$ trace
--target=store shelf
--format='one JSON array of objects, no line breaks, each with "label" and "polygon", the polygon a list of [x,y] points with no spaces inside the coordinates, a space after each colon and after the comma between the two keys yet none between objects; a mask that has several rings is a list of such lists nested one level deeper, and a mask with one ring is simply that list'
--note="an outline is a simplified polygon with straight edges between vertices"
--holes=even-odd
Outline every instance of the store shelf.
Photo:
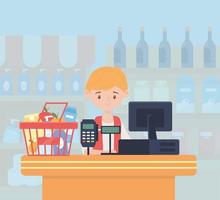
[{"label": "store shelf", "polygon": [[13,101],[18,102],[37,102],[54,101],[61,101],[76,102],[80,102],[84,100],[84,97],[82,96],[70,96],[72,95],[66,96],[35,96],[29,95],[31,96],[20,96],[13,95],[9,96],[1,96],[0,101],[1,102],[9,102]]},{"label": "store shelf", "polygon": [[192,68],[176,68],[178,67],[172,68],[153,68],[151,67],[143,69],[141,68],[128,67],[128,68],[123,69],[128,76],[132,78],[132,77],[140,79],[149,79],[149,80],[158,78],[164,80],[171,79],[169,78],[174,78],[185,75],[189,75],[193,77],[197,77],[200,79],[209,76],[218,76],[219,73],[220,75],[220,67],[214,68],[206,68],[202,67]]}]

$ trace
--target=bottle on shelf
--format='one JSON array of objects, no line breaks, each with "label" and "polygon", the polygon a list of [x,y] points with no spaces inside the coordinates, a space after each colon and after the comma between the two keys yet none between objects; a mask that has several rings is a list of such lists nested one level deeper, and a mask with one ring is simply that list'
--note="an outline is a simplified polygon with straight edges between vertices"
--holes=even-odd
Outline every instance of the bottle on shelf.
[{"label": "bottle on shelf", "polygon": [[36,91],[37,95],[46,95],[47,93],[47,82],[46,69],[42,69],[44,68],[40,69],[37,75],[36,86]]},{"label": "bottle on shelf", "polygon": [[144,31],[144,27],[141,27],[140,32],[140,39],[138,43],[137,42],[136,51],[136,67],[139,68],[144,68],[148,67],[148,46],[146,42],[144,37],[145,35]]},{"label": "bottle on shelf", "polygon": [[204,47],[204,67],[211,68],[216,67],[216,46],[213,40],[212,39],[212,29],[210,26],[208,29],[208,39],[205,44]]},{"label": "bottle on shelf", "polygon": [[29,70],[30,69],[24,68],[21,73],[19,77],[19,83],[18,94],[21,95],[29,95],[30,93],[30,81],[28,72]]},{"label": "bottle on shelf", "polygon": [[210,76],[204,79],[202,83],[202,113],[220,113],[220,82],[217,78]]},{"label": "bottle on shelf", "polygon": [[7,126],[3,136],[3,143],[7,144],[11,144],[18,143],[21,141],[21,132],[19,128],[19,120],[17,119],[11,119],[9,125]]},{"label": "bottle on shelf", "polygon": [[38,66],[41,62],[42,48],[42,44],[41,37],[39,36],[31,35],[27,35],[23,37],[23,60],[26,66],[27,65],[29,67],[34,67]]},{"label": "bottle on shelf", "polygon": [[182,76],[177,80],[176,93],[176,112],[179,113],[194,113],[195,111],[195,84],[193,79],[189,76]]},{"label": "bottle on shelf", "polygon": [[64,93],[64,84],[63,73],[62,75],[63,70],[62,68],[58,68],[53,78],[53,84],[52,88],[53,92],[52,90],[53,95],[63,95]]},{"label": "bottle on shelf", "polygon": [[12,95],[12,78],[11,69],[7,68],[5,68],[3,73],[0,77],[0,95],[6,96],[8,95]]},{"label": "bottle on shelf", "polygon": [[135,80],[134,88],[133,93],[134,91],[134,100],[138,101],[139,100],[144,101],[151,100],[151,85],[149,81],[141,80],[137,80],[136,82]]},{"label": "bottle on shelf", "polygon": [[162,68],[167,68],[171,66],[171,48],[169,43],[167,39],[167,32],[166,28],[163,28],[163,39],[160,44],[159,47],[159,67]]},{"label": "bottle on shelf", "polygon": [[74,95],[79,96],[83,94],[83,79],[80,73],[80,69],[75,69],[73,76],[72,76],[70,81],[72,82],[70,83],[71,89],[71,94]]},{"label": "bottle on shelf", "polygon": [[153,100],[156,101],[168,101],[170,98],[170,93],[168,84],[166,80],[157,80],[159,81],[155,81],[153,85]]},{"label": "bottle on shelf", "polygon": [[118,38],[114,46],[114,65],[117,66],[122,67],[122,68],[126,67],[126,46],[122,39],[122,29],[120,26],[118,29]]},{"label": "bottle on shelf", "polygon": [[191,41],[190,40],[190,28],[188,27],[186,27],[185,34],[185,40],[182,45],[181,50],[181,66],[184,68],[189,68],[193,67],[193,45]]},{"label": "bottle on shelf", "polygon": [[66,67],[64,68],[69,68],[75,66],[77,61],[77,38],[73,36],[59,36],[59,60],[62,66]]},{"label": "bottle on shelf", "polygon": [[200,135],[199,138],[199,155],[200,159],[214,159],[215,153],[215,136],[213,132],[211,131],[201,131],[199,135]]},{"label": "bottle on shelf", "polygon": [[5,38],[2,36],[0,36],[0,65],[3,65],[5,62]]}]

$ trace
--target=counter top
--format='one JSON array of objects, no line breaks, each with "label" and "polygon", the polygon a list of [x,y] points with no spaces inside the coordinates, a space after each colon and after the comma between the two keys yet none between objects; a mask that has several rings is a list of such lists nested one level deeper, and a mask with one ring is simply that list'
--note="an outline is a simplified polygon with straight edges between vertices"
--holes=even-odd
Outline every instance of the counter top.
[{"label": "counter top", "polygon": [[192,155],[115,155],[107,156],[89,155],[91,156],[83,155],[72,155],[68,156],[23,156],[21,160],[21,171],[23,175],[46,176],[78,176],[83,177],[94,176],[98,177],[103,176],[107,177],[110,176],[142,176],[161,176],[191,176],[195,174],[197,169],[197,164],[196,157]]}]

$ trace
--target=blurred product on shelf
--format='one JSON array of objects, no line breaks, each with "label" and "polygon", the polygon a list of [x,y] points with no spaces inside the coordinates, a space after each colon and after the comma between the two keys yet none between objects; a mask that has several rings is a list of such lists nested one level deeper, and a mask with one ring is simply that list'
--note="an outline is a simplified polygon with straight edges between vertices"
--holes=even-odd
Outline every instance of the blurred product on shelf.
[{"label": "blurred product on shelf", "polygon": [[122,29],[120,26],[118,29],[118,38],[114,46],[114,66],[116,66],[124,68],[126,67],[126,46],[122,39]]},{"label": "blurred product on shelf", "polygon": [[166,68],[171,67],[171,48],[169,43],[167,39],[167,32],[166,28],[163,28],[163,39],[159,46],[159,68]]},{"label": "blurred product on shelf", "polygon": [[141,27],[140,32],[140,39],[138,43],[137,42],[136,51],[136,67],[139,68],[144,68],[148,67],[148,46],[144,38],[144,27]]},{"label": "blurred product on shelf", "polygon": [[38,75],[37,73],[36,84],[36,93],[37,95],[41,95],[43,96],[47,94],[47,84],[48,86],[47,80],[46,69],[40,69]]},{"label": "blurred product on shelf", "polygon": [[63,95],[64,93],[64,82],[63,73],[62,75],[63,69],[61,68],[59,68],[55,74],[53,78],[53,95]]},{"label": "blurred product on shelf", "polygon": [[3,74],[0,74],[0,95],[5,95],[3,96],[12,95],[13,91],[12,93],[12,80],[11,69],[7,68],[6,69],[5,67],[4,72]]},{"label": "blurred product on shelf", "polygon": [[214,133],[212,132],[206,131],[202,131],[204,132],[200,132],[199,141],[199,157],[202,159],[214,159],[215,153],[215,140]]},{"label": "blurred product on shelf", "polygon": [[42,57],[42,41],[41,36],[33,35],[25,35],[23,38],[23,60],[26,66],[33,68],[38,66],[39,65],[40,65]]},{"label": "blurred product on shelf", "polygon": [[3,65],[5,62],[5,37],[1,36],[0,37],[0,65]]},{"label": "blurred product on shelf", "polygon": [[[205,42],[204,47],[198,46],[200,45],[195,46],[190,39],[190,27],[186,27],[185,32],[185,39],[182,44],[180,48],[173,45],[171,46],[170,42],[167,39],[167,32],[166,28],[163,28],[163,38],[159,45],[158,50],[158,55],[157,50],[154,46],[149,46],[149,49],[147,44],[144,40],[144,31],[141,31],[141,38],[138,42],[136,46],[136,52],[134,47],[130,48],[128,44],[127,49],[124,43],[125,51],[127,53],[126,66],[129,68],[134,68],[135,63],[131,58],[135,57],[133,54],[136,54],[136,64],[137,67],[140,68],[147,65],[151,68],[155,68],[155,66],[158,63],[159,68],[168,68],[170,67],[175,68],[179,68],[180,65],[183,68],[204,68],[202,67],[209,68],[213,68],[217,66],[219,61],[216,56],[220,46],[216,46],[212,38],[212,30],[209,26],[208,35],[208,40]],[[114,46],[110,48],[108,46],[107,55],[107,63],[110,64],[114,63],[115,66],[117,66],[116,58],[120,58],[120,56],[117,56],[116,46],[119,46],[117,42]],[[147,54],[141,54],[145,51],[147,51]],[[112,54],[114,51],[114,57]],[[144,59],[146,55],[146,60]],[[144,60],[146,62],[144,65]],[[203,53],[203,55],[200,54]]]},{"label": "blurred product on shelf", "polygon": [[12,144],[19,143],[21,140],[21,132],[18,125],[19,121],[18,119],[11,119],[10,122],[11,123],[7,126],[3,136],[3,143]]},{"label": "blurred product on shelf", "polygon": [[153,91],[153,100],[158,101],[168,101],[170,99],[169,88],[167,82],[168,81],[162,80],[160,81],[156,81],[154,82]]},{"label": "blurred product on shelf", "polygon": [[134,91],[134,100],[151,100],[151,89],[149,81],[142,80],[138,80],[135,82]]},{"label": "blurred product on shelf", "polygon": [[190,40],[190,28],[188,27],[186,27],[185,34],[185,40],[182,45],[181,50],[181,64],[183,68],[189,68],[193,67],[193,45],[191,41]]},{"label": "blurred product on shelf", "polygon": [[220,130],[216,131],[215,138],[215,156],[217,160],[220,160],[220,143],[219,145],[220,137],[219,131]]},{"label": "blurred product on shelf", "polygon": [[26,69],[23,69],[21,73],[19,78],[18,93],[20,95],[29,95],[30,93],[30,87],[29,72],[28,74],[29,69],[25,68]]},{"label": "blurred product on shelf", "polygon": [[83,82],[82,78],[83,79],[80,73],[79,68],[78,70],[76,69],[74,73],[74,74],[70,80],[71,81],[70,85],[71,89],[70,87],[71,91],[70,89],[72,95],[77,95],[75,96],[83,95]]},{"label": "blurred product on shelf", "polygon": [[67,107],[64,113],[64,121],[67,122],[75,122],[77,117],[77,111],[75,107]]},{"label": "blurred product on shelf", "polygon": [[208,29],[208,39],[205,44],[204,47],[204,67],[211,68],[216,67],[216,48],[215,44],[212,39],[212,29],[210,26]]},{"label": "blurred product on shelf", "polygon": [[13,156],[13,168],[9,169],[8,172],[8,185],[13,186],[38,186],[42,184],[42,179],[43,178],[39,177],[23,176],[20,171],[20,161],[23,154],[17,154]]},{"label": "blurred product on shelf", "polygon": [[182,76],[178,78],[176,88],[176,112],[179,113],[191,113],[195,112],[195,84],[193,80],[190,76]]},{"label": "blurred product on shelf", "polygon": [[202,112],[205,113],[220,113],[220,82],[217,78],[213,77],[208,77],[204,79],[202,83]]},{"label": "blurred product on shelf", "polygon": [[59,36],[59,58],[61,65],[67,68],[72,67],[76,64],[77,60],[77,38],[73,36]]}]

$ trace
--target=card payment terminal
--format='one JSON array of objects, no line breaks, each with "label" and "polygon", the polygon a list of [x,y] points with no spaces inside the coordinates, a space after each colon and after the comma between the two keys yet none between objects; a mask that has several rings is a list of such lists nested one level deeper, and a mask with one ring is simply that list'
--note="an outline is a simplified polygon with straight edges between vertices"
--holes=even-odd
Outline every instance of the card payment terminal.
[{"label": "card payment terminal", "polygon": [[89,153],[90,147],[94,147],[98,139],[98,126],[95,121],[96,120],[90,119],[83,119],[81,122],[81,144],[83,147],[87,147],[87,155],[89,155]]}]

